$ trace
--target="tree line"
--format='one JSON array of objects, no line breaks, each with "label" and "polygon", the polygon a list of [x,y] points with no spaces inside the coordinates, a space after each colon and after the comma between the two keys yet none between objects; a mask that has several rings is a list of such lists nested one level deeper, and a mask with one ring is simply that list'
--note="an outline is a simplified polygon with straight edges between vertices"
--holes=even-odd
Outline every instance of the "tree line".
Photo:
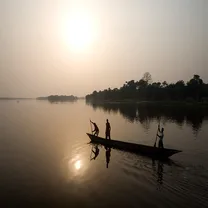
[{"label": "tree line", "polygon": [[122,87],[118,88],[110,89],[110,88],[100,91],[94,91],[93,93],[86,96],[86,100],[90,102],[97,101],[123,101],[127,100],[146,101],[185,101],[192,102],[190,101],[203,102],[208,102],[208,84],[204,83],[199,75],[195,75],[186,83],[182,80],[177,81],[176,83],[172,83],[168,84],[166,81],[162,82],[153,82],[150,73],[146,72],[142,78],[138,81],[132,80],[125,82]]}]

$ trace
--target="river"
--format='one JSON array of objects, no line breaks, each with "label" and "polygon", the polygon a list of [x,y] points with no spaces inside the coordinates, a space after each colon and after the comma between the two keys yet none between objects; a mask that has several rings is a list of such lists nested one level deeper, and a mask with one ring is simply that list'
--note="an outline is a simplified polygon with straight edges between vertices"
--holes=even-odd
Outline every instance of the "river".
[{"label": "river", "polygon": [[[2,100],[0,104],[0,190],[0,207],[106,207],[161,207],[190,207],[208,207],[208,115],[199,109],[181,109],[170,107],[140,107],[128,104],[94,105],[86,104],[83,99],[76,102],[52,103],[47,101],[27,100],[16,101]],[[90,119],[98,124],[100,131],[100,136],[104,136],[106,118],[110,122],[112,130],[111,135],[113,139],[149,145],[154,145],[158,122],[165,128],[164,147],[178,149],[184,151],[173,156],[167,162],[155,161],[147,157],[113,149],[108,154],[109,161],[106,160],[106,148],[99,146],[99,154],[96,159],[92,159],[94,155],[92,151],[93,146],[89,144],[89,139],[85,132],[91,132]]]}]

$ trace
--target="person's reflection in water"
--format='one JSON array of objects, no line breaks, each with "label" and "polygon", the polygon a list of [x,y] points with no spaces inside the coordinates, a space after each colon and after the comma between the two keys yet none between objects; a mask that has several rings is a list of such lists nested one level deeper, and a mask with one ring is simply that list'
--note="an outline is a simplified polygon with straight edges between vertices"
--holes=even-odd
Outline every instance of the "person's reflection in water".
[{"label": "person's reflection in water", "polygon": [[110,161],[111,152],[111,148],[109,147],[105,147],[106,151],[106,168],[108,168]]},{"label": "person's reflection in water", "polygon": [[163,183],[163,168],[164,164],[160,161],[158,161],[158,166],[157,170],[158,180],[157,180],[160,185],[164,184]]},{"label": "person's reflection in water", "polygon": [[94,152],[94,157],[89,160],[95,160],[99,154],[99,149],[97,144],[94,148],[96,149],[94,150],[92,149],[93,154]]},{"label": "person's reflection in water", "polygon": [[152,159],[152,168],[155,173],[156,171],[156,166],[155,161],[156,160]]},{"label": "person's reflection in water", "polygon": [[158,189],[160,189],[163,184],[163,167],[164,165],[162,161],[158,160],[157,163],[157,167],[156,169],[156,164],[154,158],[152,161],[152,165],[153,171],[157,173],[157,179],[158,185]]}]

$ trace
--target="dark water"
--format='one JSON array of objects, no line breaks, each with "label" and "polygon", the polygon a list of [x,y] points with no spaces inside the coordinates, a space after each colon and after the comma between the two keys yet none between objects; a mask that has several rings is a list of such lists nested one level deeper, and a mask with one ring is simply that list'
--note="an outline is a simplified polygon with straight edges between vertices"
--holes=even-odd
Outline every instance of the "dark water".
[{"label": "dark water", "polygon": [[[31,101],[0,101],[0,207],[133,207],[208,207],[208,120],[206,109],[184,109],[165,107],[139,107],[135,105],[113,105],[97,106],[86,105],[84,100],[73,103],[66,103],[52,104],[46,101]],[[165,128],[164,146],[169,148],[182,149],[182,153],[174,155],[169,162],[153,161],[149,158],[125,152],[112,149],[107,154],[109,160],[108,169],[106,165],[106,148],[99,146],[99,156],[94,160],[90,160],[95,154],[91,152],[92,146],[88,144],[89,139],[85,133],[90,131],[89,118],[97,123],[100,128],[100,136],[104,136],[106,117],[110,121],[112,128],[112,138],[127,141],[150,145],[154,143],[158,119]]]}]

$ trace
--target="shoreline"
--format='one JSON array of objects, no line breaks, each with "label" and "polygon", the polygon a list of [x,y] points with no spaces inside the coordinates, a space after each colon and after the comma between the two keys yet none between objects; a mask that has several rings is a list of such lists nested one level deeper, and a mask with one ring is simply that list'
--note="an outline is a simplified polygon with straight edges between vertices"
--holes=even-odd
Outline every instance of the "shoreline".
[{"label": "shoreline", "polygon": [[171,106],[176,107],[174,106],[189,107],[208,107],[208,102],[195,102],[177,101],[141,101],[131,100],[109,101],[100,101],[90,100],[86,100],[87,103],[92,104],[104,105],[107,104],[127,104],[144,105],[154,105]]}]

